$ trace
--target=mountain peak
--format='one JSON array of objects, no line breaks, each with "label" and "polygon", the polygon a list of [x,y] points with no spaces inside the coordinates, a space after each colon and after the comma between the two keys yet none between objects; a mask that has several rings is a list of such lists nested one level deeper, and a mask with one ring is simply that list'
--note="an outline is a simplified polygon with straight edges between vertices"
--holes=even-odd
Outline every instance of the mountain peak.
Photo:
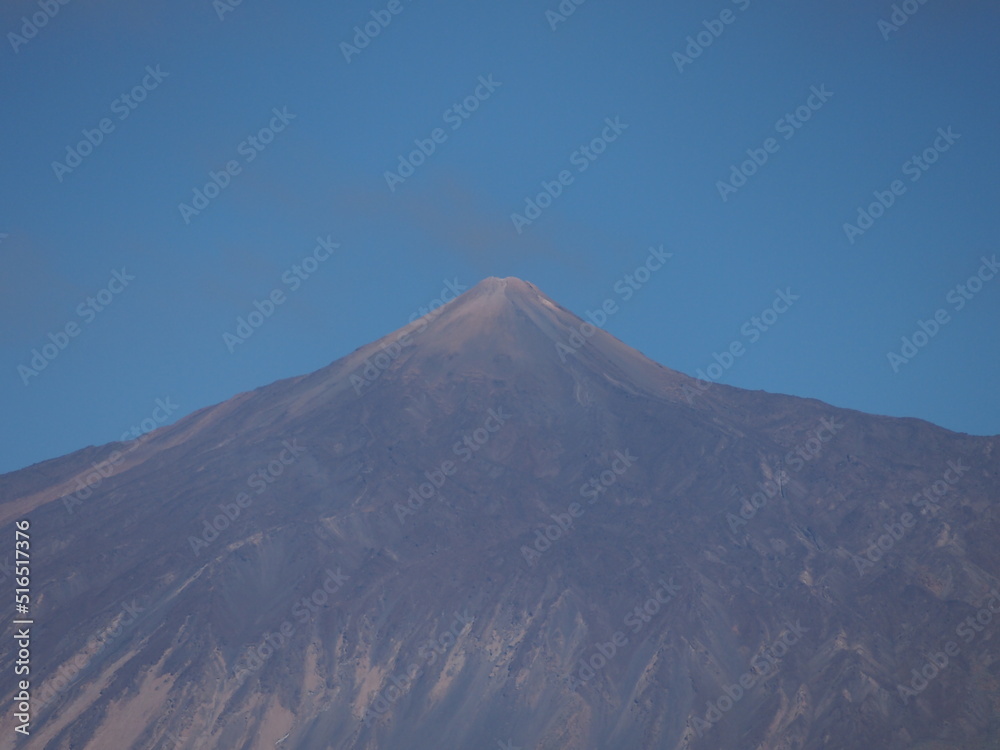
[{"label": "mountain peak", "polygon": [[[38,730],[20,748],[182,748],[262,750],[482,747],[513,725],[519,746],[591,750],[609,747],[924,747],[951,721],[955,750],[985,747],[996,719],[985,714],[982,690],[996,682],[985,661],[986,635],[939,674],[918,711],[885,696],[925,665],[927,653],[994,608],[997,570],[996,439],[957,435],[925,423],[869,416],[806,400],[715,385],[693,401],[697,381],[660,366],[519,279],[490,277],[435,311],[315,373],[275,383],[188,416],[139,440],[89,449],[0,477],[0,526],[30,514],[33,528],[45,529],[33,581],[39,592],[33,709]],[[13,713],[5,713],[0,731],[13,736]]]},{"label": "mountain peak", "polygon": [[489,288],[493,288],[497,287],[502,288],[506,287],[507,283],[511,282],[523,285],[528,283],[519,278],[513,276],[503,277],[491,276],[485,278],[475,286],[484,286]]},{"label": "mountain peak", "polygon": [[486,285],[498,285],[502,287],[507,285],[509,283],[515,286],[519,285],[524,286],[532,286],[530,283],[523,280],[518,277],[513,276],[503,277],[491,276],[485,278],[475,286]]},{"label": "mountain peak", "polygon": [[[535,285],[518,277],[487,277],[450,302],[356,352],[327,369],[336,389],[347,387],[342,382],[344,372],[356,372],[364,366],[383,388],[400,378],[409,381],[419,377],[426,386],[468,378],[495,380],[499,382],[540,382],[572,392],[581,388],[590,389],[610,382],[630,392],[676,400],[686,384],[689,388],[694,380],[654,362],[598,326],[585,321],[550,298]],[[371,364],[377,357],[385,365],[373,373]]]},{"label": "mountain peak", "polygon": [[512,294],[525,299],[537,298],[543,300],[548,300],[550,304],[555,304],[533,284],[514,276],[502,277],[490,276],[482,280],[465,294],[471,297],[497,295],[508,296]]}]

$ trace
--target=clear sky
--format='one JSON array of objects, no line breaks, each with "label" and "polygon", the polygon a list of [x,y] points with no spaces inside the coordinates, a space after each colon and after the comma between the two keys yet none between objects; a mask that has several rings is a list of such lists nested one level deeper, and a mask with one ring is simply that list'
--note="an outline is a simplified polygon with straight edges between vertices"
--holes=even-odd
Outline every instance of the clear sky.
[{"label": "clear sky", "polygon": [[[711,372],[730,385],[807,396],[874,413],[917,417],[972,434],[1000,434],[997,324],[1000,319],[1000,272],[982,264],[999,254],[1000,5],[984,0],[908,0],[892,25],[893,3],[880,0],[797,1],[571,2],[502,2],[199,0],[7,0],[0,11],[0,154],[0,393],[3,417],[0,472],[117,438],[144,419],[170,420],[280,378],[310,372],[401,326],[450,281],[469,287],[488,275],[525,278],[580,315],[613,297],[619,309],[605,324],[610,332],[669,367],[694,375],[739,341],[743,355]],[[242,344],[223,338],[277,288],[283,301]],[[672,256],[641,284],[621,281],[661,246]],[[526,207],[545,184],[555,196],[537,212]],[[857,213],[882,197],[871,222]],[[900,338],[915,336],[921,346],[907,351]]]}]

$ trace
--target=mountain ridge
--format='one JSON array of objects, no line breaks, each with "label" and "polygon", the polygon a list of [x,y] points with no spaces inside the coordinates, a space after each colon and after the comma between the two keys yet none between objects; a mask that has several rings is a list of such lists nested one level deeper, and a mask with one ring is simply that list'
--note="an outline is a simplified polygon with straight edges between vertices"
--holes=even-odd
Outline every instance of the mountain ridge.
[{"label": "mountain ridge", "polygon": [[[961,435],[920,421],[868,415],[812,400],[716,385],[689,402],[695,379],[657,364],[598,327],[584,336],[584,321],[520,279],[490,277],[444,306],[310,374],[287,378],[193,413],[135,442],[89,448],[0,477],[0,526],[28,513],[39,532],[35,589],[39,710],[27,748],[305,748],[414,748],[514,745],[552,748],[657,747],[903,747],[932,738],[958,750],[978,748],[1000,714],[986,698],[1000,668],[988,655],[994,636],[985,629],[923,691],[904,704],[896,690],[928,649],[941,648],[998,583],[996,438]],[[73,479],[117,452],[124,456],[81,497]],[[0,747],[10,747],[10,717],[0,717]],[[889,548],[860,569],[886,533]]]}]

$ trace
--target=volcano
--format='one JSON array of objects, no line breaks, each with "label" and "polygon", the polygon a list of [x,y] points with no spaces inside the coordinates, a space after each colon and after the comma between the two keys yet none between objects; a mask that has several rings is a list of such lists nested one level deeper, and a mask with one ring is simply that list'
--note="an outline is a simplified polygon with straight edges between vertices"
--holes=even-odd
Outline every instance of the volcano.
[{"label": "volcano", "polygon": [[[706,383],[659,365],[516,278],[490,278],[427,316],[314,372],[243,393],[133,441],[83,449],[0,477],[0,524],[7,541],[23,526],[30,537],[31,608],[10,626],[2,655],[0,747],[57,750],[400,750],[521,748],[525,750],[883,748],[969,750],[995,747],[1000,733],[1000,580],[998,438],[957,434],[922,421],[869,415],[812,400]],[[13,554],[2,572],[12,590]]]}]

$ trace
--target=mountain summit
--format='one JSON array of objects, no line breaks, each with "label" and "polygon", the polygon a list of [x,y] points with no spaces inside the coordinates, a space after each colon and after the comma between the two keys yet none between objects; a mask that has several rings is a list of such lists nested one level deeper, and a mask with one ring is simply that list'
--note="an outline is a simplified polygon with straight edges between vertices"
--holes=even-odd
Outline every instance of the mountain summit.
[{"label": "mountain summit", "polygon": [[[582,750],[613,748],[986,748],[999,725],[996,614],[1000,614],[997,439],[956,434],[917,420],[872,416],[805,399],[706,384],[657,364],[517,278],[488,278],[450,303],[309,375],[283,380],[192,414],[133,443],[92,447],[0,477],[2,534],[13,540],[16,519],[32,520],[31,736],[17,737],[10,711],[0,721],[0,747],[100,750],[542,748]],[[16,651],[3,651],[3,700],[13,706]]]}]

